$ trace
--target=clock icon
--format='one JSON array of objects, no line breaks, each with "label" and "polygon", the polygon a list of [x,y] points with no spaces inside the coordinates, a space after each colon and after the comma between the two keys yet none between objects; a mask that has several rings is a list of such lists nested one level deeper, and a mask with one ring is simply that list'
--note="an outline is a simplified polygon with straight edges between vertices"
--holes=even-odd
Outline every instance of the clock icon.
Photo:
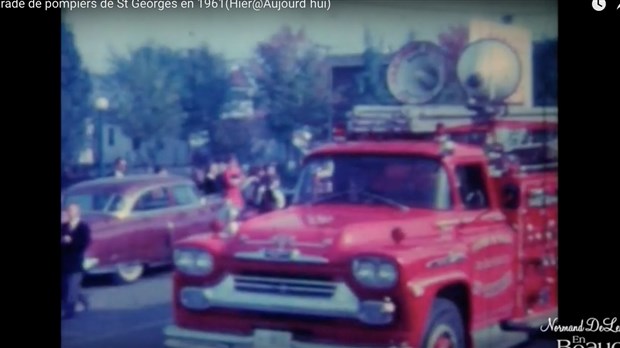
[{"label": "clock icon", "polygon": [[595,11],[601,11],[605,9],[606,5],[606,1],[604,0],[593,0],[592,2],[592,6]]}]

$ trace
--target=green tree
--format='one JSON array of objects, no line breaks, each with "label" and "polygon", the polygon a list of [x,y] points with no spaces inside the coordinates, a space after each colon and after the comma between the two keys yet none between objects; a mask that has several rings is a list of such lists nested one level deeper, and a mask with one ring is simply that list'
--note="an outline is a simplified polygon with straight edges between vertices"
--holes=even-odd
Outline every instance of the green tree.
[{"label": "green tree", "polygon": [[386,78],[388,62],[386,61],[386,57],[377,47],[369,30],[365,28],[364,35],[364,42],[365,48],[362,54],[363,70],[356,77],[356,94],[353,98],[354,104],[392,104],[396,103],[387,86],[387,78]]},{"label": "green tree", "polygon": [[66,164],[74,162],[77,158],[79,152],[84,144],[85,136],[86,119],[91,116],[92,108],[89,102],[92,87],[90,77],[82,66],[81,59],[75,46],[73,34],[69,30],[63,22],[61,25],[61,163]]},{"label": "green tree", "polygon": [[[146,45],[130,52],[128,56],[112,55],[111,60],[112,69],[108,78],[116,93],[116,97],[112,101],[113,108],[124,133],[131,137],[134,151],[140,156],[145,149],[150,162],[155,162],[155,155],[161,146],[163,138],[179,136],[183,123],[187,118],[187,113],[183,110],[180,100],[184,86],[183,61],[180,53],[168,48],[151,45]],[[143,144],[150,144],[149,148],[144,149]]]},{"label": "green tree", "polygon": [[259,44],[256,51],[256,57],[254,66],[258,91],[256,99],[257,107],[267,111],[266,120],[268,129],[275,138],[288,149],[290,145],[292,133],[296,128],[306,125],[313,127],[318,133],[327,134],[326,125],[331,109],[330,99],[331,93],[329,82],[329,69],[321,48],[308,39],[303,30],[294,31],[289,27],[284,27],[267,41]]},{"label": "green tree", "polygon": [[256,141],[264,136],[263,129],[263,120],[259,119],[223,119],[213,124],[213,135],[211,140],[214,145],[214,152],[220,154],[236,154],[239,160],[245,162],[254,162],[260,154],[254,153],[252,149]]},{"label": "green tree", "polygon": [[211,135],[215,130],[215,124],[219,119],[224,107],[230,96],[230,82],[228,69],[224,58],[211,52],[206,46],[188,50],[182,59],[183,87],[180,100],[183,110],[187,116],[183,124],[183,135],[186,136],[193,132],[207,130]]}]

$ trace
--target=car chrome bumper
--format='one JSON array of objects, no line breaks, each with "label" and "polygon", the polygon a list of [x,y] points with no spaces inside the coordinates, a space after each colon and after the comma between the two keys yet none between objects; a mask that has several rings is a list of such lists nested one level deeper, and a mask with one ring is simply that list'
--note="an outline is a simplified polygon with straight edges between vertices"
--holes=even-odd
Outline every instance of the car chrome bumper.
[{"label": "car chrome bumper", "polygon": [[[165,340],[164,345],[167,348],[254,348],[255,340],[253,336],[247,336],[226,334],[200,331],[183,329],[176,326],[169,326],[164,329]],[[371,346],[352,346],[311,343],[292,340],[287,348],[374,348]],[[411,348],[407,346],[381,347],[382,348]]]}]

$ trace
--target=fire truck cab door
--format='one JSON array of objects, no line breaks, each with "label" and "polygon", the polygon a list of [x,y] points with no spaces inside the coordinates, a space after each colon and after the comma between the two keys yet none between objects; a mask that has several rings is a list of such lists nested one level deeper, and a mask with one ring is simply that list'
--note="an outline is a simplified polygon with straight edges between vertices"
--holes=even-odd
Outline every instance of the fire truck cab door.
[{"label": "fire truck cab door", "polygon": [[469,248],[472,281],[471,281],[473,301],[473,322],[475,326],[485,326],[509,317],[514,309],[514,265],[513,261],[515,250],[513,242],[514,234],[508,227],[503,219],[503,215],[491,198],[492,192],[486,164],[479,162],[459,163],[455,167],[459,198],[462,206],[462,215],[465,219],[470,221],[459,229],[460,238]]}]

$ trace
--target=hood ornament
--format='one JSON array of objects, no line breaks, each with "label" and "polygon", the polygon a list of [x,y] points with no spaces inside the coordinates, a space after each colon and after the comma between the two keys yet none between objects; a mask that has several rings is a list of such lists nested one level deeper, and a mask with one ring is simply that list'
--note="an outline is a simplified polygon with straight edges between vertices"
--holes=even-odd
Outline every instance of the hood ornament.
[{"label": "hood ornament", "polygon": [[286,235],[278,235],[273,238],[274,247],[269,247],[264,250],[264,254],[266,258],[271,259],[292,259],[299,254],[299,250],[294,248],[294,238],[290,236]]},{"label": "hood ornament", "polygon": [[298,249],[299,247],[308,248],[315,248],[319,247],[324,248],[324,244],[297,242],[294,236],[286,235],[276,235],[270,239],[261,241],[248,242],[247,239],[244,244],[248,245],[263,245],[264,247],[258,250],[252,251],[242,251],[235,253],[235,257],[239,259],[258,261],[306,263],[315,264],[323,264],[330,263],[328,259],[322,256],[314,255],[310,255],[303,253]]}]

